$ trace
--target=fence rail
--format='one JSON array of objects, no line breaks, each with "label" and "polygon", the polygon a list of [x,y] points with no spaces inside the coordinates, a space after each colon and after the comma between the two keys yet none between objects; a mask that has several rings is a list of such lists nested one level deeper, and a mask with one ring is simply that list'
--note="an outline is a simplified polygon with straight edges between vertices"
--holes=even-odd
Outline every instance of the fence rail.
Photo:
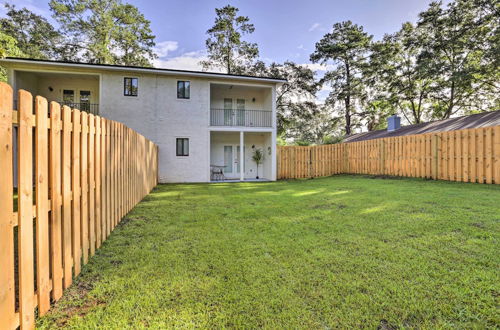
[{"label": "fence rail", "polygon": [[[109,235],[124,215],[136,205],[157,183],[157,145],[120,123],[51,102],[38,95],[35,99],[33,113],[33,96],[22,89],[18,93],[18,110],[12,110],[13,92],[9,85],[0,82],[0,327],[4,329],[28,329],[34,327],[36,307],[39,315],[43,315],[49,310],[51,300],[58,300],[65,289],[71,285],[73,277],[79,274],[82,266]],[[18,165],[18,203],[14,206],[13,163]],[[17,159],[13,159],[13,126],[17,126]]]},{"label": "fence rail", "polygon": [[344,173],[359,174],[384,175],[427,178],[443,180],[494,184],[500,184],[500,126],[482,128],[377,139],[358,142],[316,146],[278,146],[278,178],[282,179],[293,178],[305,178],[325,176]]}]

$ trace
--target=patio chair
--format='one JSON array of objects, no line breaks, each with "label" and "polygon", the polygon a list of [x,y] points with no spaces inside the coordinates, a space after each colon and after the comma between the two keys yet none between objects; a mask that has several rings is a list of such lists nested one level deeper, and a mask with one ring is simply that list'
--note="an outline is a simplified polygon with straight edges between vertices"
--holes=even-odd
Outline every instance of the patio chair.
[{"label": "patio chair", "polygon": [[214,181],[221,181],[225,180],[225,177],[223,171],[223,167],[219,166],[211,166],[211,180]]}]

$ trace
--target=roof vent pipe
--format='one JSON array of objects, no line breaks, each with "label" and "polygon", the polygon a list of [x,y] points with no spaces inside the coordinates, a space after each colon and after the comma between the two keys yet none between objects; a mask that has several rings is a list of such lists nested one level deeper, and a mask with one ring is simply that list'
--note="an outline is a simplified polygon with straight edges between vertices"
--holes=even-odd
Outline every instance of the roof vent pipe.
[{"label": "roof vent pipe", "polygon": [[401,126],[401,119],[400,117],[396,115],[391,115],[393,116],[388,117],[388,126],[387,131],[391,132],[396,130],[400,128]]}]

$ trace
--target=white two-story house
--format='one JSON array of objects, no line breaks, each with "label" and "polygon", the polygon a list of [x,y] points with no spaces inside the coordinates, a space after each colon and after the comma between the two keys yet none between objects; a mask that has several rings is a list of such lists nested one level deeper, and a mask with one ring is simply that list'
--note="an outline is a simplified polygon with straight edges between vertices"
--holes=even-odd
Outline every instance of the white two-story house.
[{"label": "white two-story house", "polygon": [[[215,180],[255,180],[258,176],[260,180],[276,180],[276,87],[285,81],[276,79],[203,72],[109,65],[77,63],[11,58],[0,60],[0,64],[7,69],[8,81],[15,90],[23,89],[46,98],[123,123],[159,145],[159,182],[207,182]],[[258,168],[252,157],[257,149],[264,154],[263,162]]]}]

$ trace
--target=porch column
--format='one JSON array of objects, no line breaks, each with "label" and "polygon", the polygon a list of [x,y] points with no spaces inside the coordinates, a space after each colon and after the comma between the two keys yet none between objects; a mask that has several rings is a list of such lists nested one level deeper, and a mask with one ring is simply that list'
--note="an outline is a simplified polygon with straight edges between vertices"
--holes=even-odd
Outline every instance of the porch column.
[{"label": "porch column", "polygon": [[244,179],[245,167],[244,148],[244,132],[242,131],[240,131],[240,180],[243,181]]}]

